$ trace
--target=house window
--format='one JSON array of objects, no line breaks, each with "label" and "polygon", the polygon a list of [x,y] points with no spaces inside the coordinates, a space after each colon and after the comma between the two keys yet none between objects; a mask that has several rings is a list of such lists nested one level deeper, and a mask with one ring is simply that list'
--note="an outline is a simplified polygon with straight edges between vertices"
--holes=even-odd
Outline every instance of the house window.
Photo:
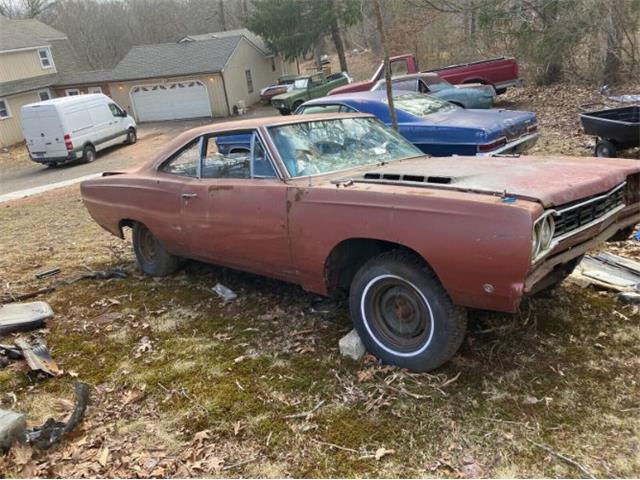
[{"label": "house window", "polygon": [[80,95],[80,90],[78,89],[67,89],[65,90],[66,96],[71,96]]},{"label": "house window", "polygon": [[42,69],[46,69],[50,68],[54,65],[53,64],[48,47],[44,49],[39,49],[38,52],[39,57]]},{"label": "house window", "polygon": [[51,99],[50,94],[48,90],[40,90],[42,91],[38,91],[38,96],[40,101],[45,101]]},{"label": "house window", "polygon": [[245,71],[247,86],[248,93],[250,94],[254,91],[252,78],[251,71],[250,69],[245,70]]},{"label": "house window", "polygon": [[9,118],[11,117],[11,113],[7,102],[5,99],[0,99],[0,119],[4,119]]},{"label": "house window", "polygon": [[92,86],[94,87],[89,87],[88,92],[91,93],[103,93],[101,87],[99,86]]}]

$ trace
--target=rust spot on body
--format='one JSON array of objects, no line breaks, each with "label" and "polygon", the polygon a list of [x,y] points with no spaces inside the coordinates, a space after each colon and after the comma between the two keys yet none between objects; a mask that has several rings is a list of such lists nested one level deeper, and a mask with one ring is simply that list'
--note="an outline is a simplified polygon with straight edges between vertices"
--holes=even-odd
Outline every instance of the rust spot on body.
[{"label": "rust spot on body", "polygon": [[229,185],[221,185],[217,186],[213,185],[208,188],[209,193],[210,192],[212,191],[225,190],[233,190],[234,188],[233,186]]}]

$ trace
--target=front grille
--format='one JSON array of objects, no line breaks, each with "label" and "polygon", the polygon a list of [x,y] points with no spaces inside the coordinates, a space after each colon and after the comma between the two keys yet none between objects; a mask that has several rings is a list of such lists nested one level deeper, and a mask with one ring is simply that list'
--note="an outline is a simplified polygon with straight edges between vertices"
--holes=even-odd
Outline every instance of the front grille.
[{"label": "front grille", "polygon": [[555,218],[555,231],[554,238],[563,236],[589,224],[597,220],[618,207],[625,204],[625,194],[624,183],[606,194],[586,201],[581,201],[574,204],[565,205],[557,209],[558,214]]}]

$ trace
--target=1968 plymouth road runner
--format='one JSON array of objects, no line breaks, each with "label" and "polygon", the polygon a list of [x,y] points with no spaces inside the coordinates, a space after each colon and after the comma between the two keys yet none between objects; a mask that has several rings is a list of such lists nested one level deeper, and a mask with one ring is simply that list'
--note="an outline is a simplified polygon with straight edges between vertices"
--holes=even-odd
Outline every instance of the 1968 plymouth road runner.
[{"label": "1968 plymouth road runner", "polygon": [[419,371],[434,369],[453,356],[465,336],[467,308],[514,312],[524,296],[552,286],[567,275],[587,250],[616,235],[627,234],[640,219],[640,163],[628,160],[557,157],[533,158],[430,158],[371,116],[362,114],[315,115],[254,119],[210,125],[187,131],[170,142],[161,153],[134,171],[105,173],[101,178],[84,181],[81,186],[83,200],[92,217],[104,228],[122,238],[124,226],[133,228],[133,245],[140,268],[149,275],[168,275],[179,267],[181,258],[192,258],[298,283],[306,289],[324,295],[349,292],[352,321],[368,349],[384,361]]}]

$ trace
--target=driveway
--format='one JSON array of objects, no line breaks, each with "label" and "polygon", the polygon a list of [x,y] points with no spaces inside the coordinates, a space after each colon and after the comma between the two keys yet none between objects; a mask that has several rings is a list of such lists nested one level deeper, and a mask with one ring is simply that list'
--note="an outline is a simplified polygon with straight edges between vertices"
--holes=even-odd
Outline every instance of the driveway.
[{"label": "driveway", "polygon": [[[54,188],[69,185],[105,171],[130,168],[151,157],[168,141],[183,131],[212,122],[208,117],[201,119],[145,123],[138,126],[138,142],[133,145],[118,145],[99,152],[97,160],[89,164],[76,163],[54,168],[49,168],[33,162],[28,159],[26,148],[22,146],[13,147],[7,152],[0,154],[0,202],[38,193]],[[256,107],[241,118],[266,116],[278,113],[270,107]],[[214,123],[227,120],[226,118],[214,119]]]}]

